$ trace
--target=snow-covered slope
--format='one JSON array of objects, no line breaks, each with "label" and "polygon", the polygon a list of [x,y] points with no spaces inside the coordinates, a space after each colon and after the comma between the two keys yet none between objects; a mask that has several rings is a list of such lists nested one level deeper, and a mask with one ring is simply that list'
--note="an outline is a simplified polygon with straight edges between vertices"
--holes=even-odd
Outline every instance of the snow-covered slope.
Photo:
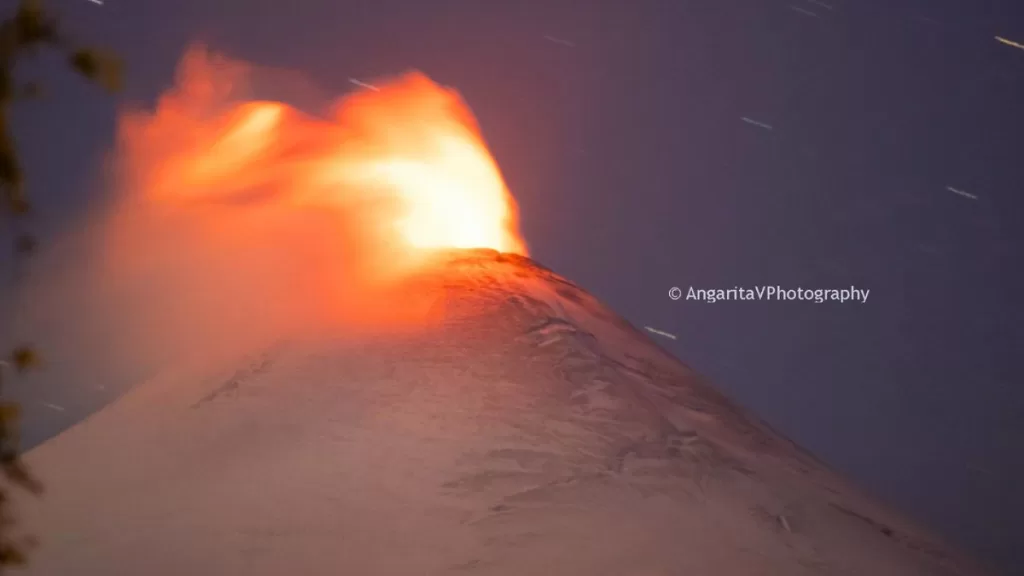
[{"label": "snow-covered slope", "polygon": [[21,503],[22,516],[41,541],[29,573],[84,576],[473,574],[490,575],[763,575],[838,574],[855,576],[978,574],[973,566],[915,527],[859,494],[817,461],[740,410],[649,339],[581,289],[527,259],[483,250],[456,253],[418,288],[442,321],[419,330],[355,338],[325,333],[290,339],[236,361],[210,360],[144,384],[113,405],[33,451],[27,459],[50,488],[42,500]]}]

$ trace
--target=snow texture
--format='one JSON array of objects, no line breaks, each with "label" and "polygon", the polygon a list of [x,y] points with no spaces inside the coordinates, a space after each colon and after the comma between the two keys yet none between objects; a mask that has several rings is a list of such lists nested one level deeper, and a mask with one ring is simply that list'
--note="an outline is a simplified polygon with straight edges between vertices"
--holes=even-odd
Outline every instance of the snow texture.
[{"label": "snow texture", "polygon": [[423,574],[641,576],[670,575],[961,575],[982,573],[971,561],[851,487],[832,471],[740,409],[635,328],[578,287],[525,258],[484,251],[455,252],[429,284],[444,322],[417,331],[382,336],[309,335],[280,343],[239,360],[209,359],[140,385],[122,399],[28,454],[29,463],[49,485],[44,499],[19,502],[21,516],[41,541],[27,573],[41,575],[120,576],[207,575],[392,575]]}]

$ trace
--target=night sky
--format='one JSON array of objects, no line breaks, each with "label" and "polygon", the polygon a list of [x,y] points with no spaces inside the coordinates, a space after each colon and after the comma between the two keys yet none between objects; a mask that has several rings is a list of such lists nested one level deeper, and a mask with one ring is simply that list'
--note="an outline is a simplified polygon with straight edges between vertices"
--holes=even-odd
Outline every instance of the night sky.
[{"label": "night sky", "polygon": [[[660,342],[746,407],[875,494],[1009,573],[1024,574],[1024,368],[1024,273],[1024,50],[995,40],[997,36],[1024,44],[1024,3],[1019,0],[637,0],[630,2],[489,1],[183,0],[156,2],[50,0],[80,38],[111,46],[128,60],[127,90],[120,98],[147,103],[172,83],[174,66],[188,43],[197,40],[246,61],[301,71],[330,96],[353,89],[348,78],[371,78],[417,68],[460,91],[473,109],[521,210],[522,228],[535,259],[583,286],[638,326],[651,326],[679,336]],[[45,60],[20,72],[44,80],[51,98],[19,109],[17,132],[38,213],[33,224],[45,239],[96,200],[100,162],[113,140],[116,101]],[[871,289],[866,303],[671,301],[668,288],[758,286]],[[81,411],[30,408],[29,440],[37,442],[81,417]],[[54,383],[25,395],[68,405],[67,393]]]}]

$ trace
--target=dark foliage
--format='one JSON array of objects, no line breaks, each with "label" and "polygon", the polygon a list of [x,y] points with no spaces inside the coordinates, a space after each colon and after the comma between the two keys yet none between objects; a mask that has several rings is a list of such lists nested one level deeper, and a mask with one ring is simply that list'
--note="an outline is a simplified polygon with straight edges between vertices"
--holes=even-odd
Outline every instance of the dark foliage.
[{"label": "dark foliage", "polygon": [[[42,87],[33,83],[19,84],[15,76],[16,67],[42,50],[56,50],[65,56],[72,71],[110,91],[120,89],[122,67],[118,60],[98,50],[78,46],[62,32],[56,17],[44,7],[41,0],[22,0],[10,17],[0,23],[0,197],[1,209],[16,217],[23,216],[30,211],[31,205],[25,192],[25,181],[10,123],[15,104],[22,100],[41,97]],[[14,535],[14,521],[11,511],[11,490],[23,490],[37,495],[42,493],[42,484],[34,477],[21,458],[18,430],[20,410],[16,404],[0,401],[0,572],[26,562],[32,539]],[[10,351],[0,362],[0,394],[7,379],[36,367],[40,362],[37,352],[32,346],[23,346]],[[22,234],[15,241],[14,249],[18,256],[28,255],[36,247],[36,239]]]}]

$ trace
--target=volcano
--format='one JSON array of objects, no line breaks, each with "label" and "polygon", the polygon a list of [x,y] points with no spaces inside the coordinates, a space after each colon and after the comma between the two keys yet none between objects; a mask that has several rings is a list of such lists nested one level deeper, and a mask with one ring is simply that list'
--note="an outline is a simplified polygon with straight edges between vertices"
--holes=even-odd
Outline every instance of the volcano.
[{"label": "volcano", "polygon": [[518,208],[475,118],[459,92],[415,71],[379,80],[313,115],[259,95],[260,69],[196,49],[185,54],[175,86],[150,108],[131,110],[119,119],[114,205],[35,278],[48,300],[34,303],[77,349],[154,366],[153,377],[89,418],[31,451],[25,459],[48,489],[42,499],[18,502],[25,528],[41,540],[27,567],[28,574],[93,576],[438,575],[442,574],[592,576],[836,574],[862,576],[977,574],[970,561],[852,488],[836,474],[716,392],[713,387],[581,288],[532,261],[518,225]]},{"label": "volcano", "polygon": [[142,384],[116,402],[27,454],[28,463],[47,484],[45,497],[18,506],[28,529],[42,540],[26,572],[41,575],[396,575],[400,574],[561,575],[961,575],[982,573],[972,562],[852,487],[833,471],[747,413],[584,290],[523,256],[484,250],[448,250],[415,283],[426,322],[397,334],[298,333],[242,354],[198,359]]}]

